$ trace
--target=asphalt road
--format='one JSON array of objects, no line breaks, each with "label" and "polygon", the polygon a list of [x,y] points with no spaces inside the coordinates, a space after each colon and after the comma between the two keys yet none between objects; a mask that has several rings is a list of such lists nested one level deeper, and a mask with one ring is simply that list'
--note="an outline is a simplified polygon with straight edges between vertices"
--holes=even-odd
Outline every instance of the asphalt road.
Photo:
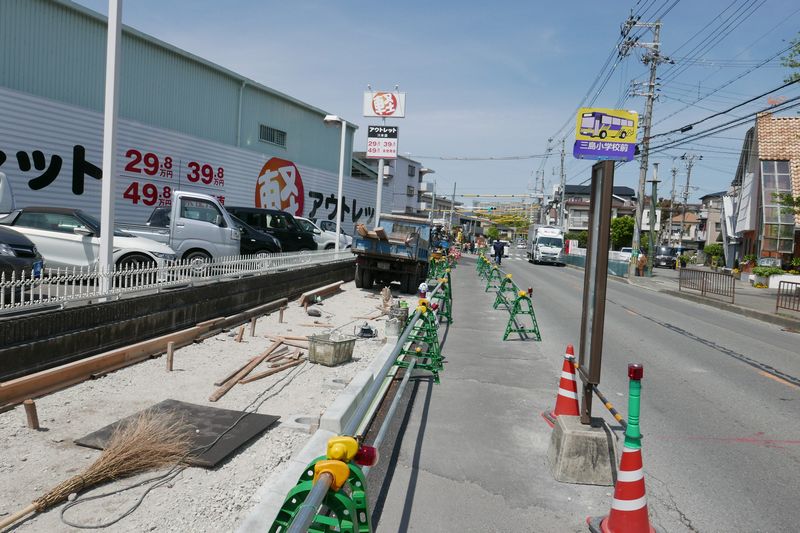
[{"label": "asphalt road", "polygon": [[[623,414],[627,414],[627,363],[640,361],[644,366],[641,421],[648,501],[658,523],[668,531],[731,532],[787,532],[800,530],[800,380],[800,335],[775,326],[610,279],[608,285],[601,389]],[[538,321],[544,333],[541,348],[545,353],[562,354],[566,343],[574,343],[577,354],[584,271],[566,267],[528,264],[515,249],[502,266],[521,287],[533,286]],[[598,401],[594,411],[612,421]]]}]

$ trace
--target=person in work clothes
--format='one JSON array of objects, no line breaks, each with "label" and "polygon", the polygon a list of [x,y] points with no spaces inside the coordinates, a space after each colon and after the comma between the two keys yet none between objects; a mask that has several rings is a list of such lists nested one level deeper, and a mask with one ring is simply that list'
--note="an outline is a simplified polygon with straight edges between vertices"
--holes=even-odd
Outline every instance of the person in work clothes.
[{"label": "person in work clothes", "polygon": [[501,265],[504,249],[504,245],[501,241],[497,240],[493,244],[493,250],[495,258],[495,262],[497,265]]}]

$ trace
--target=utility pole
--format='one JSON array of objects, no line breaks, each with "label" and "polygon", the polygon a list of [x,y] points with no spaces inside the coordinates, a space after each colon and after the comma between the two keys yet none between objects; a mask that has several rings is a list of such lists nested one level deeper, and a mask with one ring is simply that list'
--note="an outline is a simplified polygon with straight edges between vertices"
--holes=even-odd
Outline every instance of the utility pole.
[{"label": "utility pole", "polygon": [[[635,227],[632,246],[634,251],[638,251],[640,244],[640,236],[642,224],[642,217],[645,192],[645,185],[649,159],[649,151],[653,106],[656,91],[657,67],[660,63],[672,61],[660,54],[660,33],[662,25],[660,20],[653,23],[640,23],[631,18],[623,26],[623,33],[627,34],[632,28],[641,27],[650,29],[653,34],[653,43],[641,43],[631,38],[627,38],[620,46],[620,56],[627,55],[632,47],[641,47],[647,50],[642,59],[643,63],[650,66],[649,79],[645,92],[634,92],[634,95],[646,97],[645,111],[642,119],[643,123],[643,137],[641,142],[639,183],[636,208]],[[635,264],[631,262],[629,266],[629,278],[634,274]]]},{"label": "utility pole", "polygon": [[651,207],[649,211],[649,252],[647,258],[647,267],[651,277],[652,276],[653,268],[653,261],[656,247],[655,240],[656,206],[657,198],[658,170],[658,163],[654,163],[654,171],[653,178],[649,180],[652,184]]},{"label": "utility pole", "polygon": [[686,216],[691,172],[695,159],[702,159],[702,156],[698,156],[695,154],[690,154],[686,153],[681,156],[681,159],[685,161],[687,170],[686,182],[683,193],[683,203],[681,229],[679,246],[683,246],[683,236]]},{"label": "utility pole", "polygon": [[454,208],[456,189],[456,184],[454,181],[453,191],[451,199],[451,205],[449,217],[449,229],[451,233],[453,230],[453,220]]},{"label": "utility pole", "polygon": [[668,242],[668,246],[672,247],[672,223],[673,211],[675,199],[675,193],[676,179],[677,169],[675,166],[675,160],[673,157],[673,165],[671,170],[672,176],[672,183],[671,198],[669,212]]},{"label": "utility pole", "polygon": [[566,177],[564,164],[565,156],[565,140],[563,137],[561,142],[560,165],[560,202],[559,225],[564,233],[566,233],[565,215],[565,193]]}]

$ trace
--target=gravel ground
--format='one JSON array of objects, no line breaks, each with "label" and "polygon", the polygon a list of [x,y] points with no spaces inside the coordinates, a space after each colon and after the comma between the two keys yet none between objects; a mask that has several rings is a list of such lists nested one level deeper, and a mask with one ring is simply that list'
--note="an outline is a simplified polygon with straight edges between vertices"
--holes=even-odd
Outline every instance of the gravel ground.
[{"label": "gravel ground", "polygon": [[[300,326],[315,321],[342,326],[341,332],[352,333],[354,325],[365,322],[354,317],[373,315],[381,303],[377,292],[358,290],[349,282],[338,295],[326,299],[319,307],[323,317],[310,318],[297,303],[290,303],[282,324],[278,324],[278,313],[258,319],[255,336],[250,338],[248,325],[242,343],[235,342],[234,330],[175,351],[173,373],[165,372],[165,356],[149,360],[36,400],[42,430],[28,430],[22,406],[0,414],[0,518],[16,512],[56,484],[88,467],[101,452],[73,445],[73,440],[162,400],[172,399],[229,409],[243,409],[262,393],[267,399],[257,412],[281,416],[281,420],[259,437],[251,441],[215,469],[187,468],[170,482],[151,491],[137,510],[106,530],[113,531],[137,531],[216,532],[233,530],[251,505],[251,497],[273,470],[299,450],[310,437],[309,427],[291,423],[298,416],[318,418],[356,373],[367,366],[385,341],[383,320],[369,322],[380,333],[377,338],[357,341],[352,362],[331,368],[307,362],[267,378],[235,387],[216,403],[207,402],[214,382],[268,347],[271,342],[265,334],[304,335],[326,332],[325,328]],[[144,493],[146,485],[70,508],[65,515],[70,521],[88,525],[106,522],[118,516]],[[20,524],[15,531],[77,531],[60,520],[60,506]],[[153,472],[86,491],[81,497],[111,492],[164,472]]]}]

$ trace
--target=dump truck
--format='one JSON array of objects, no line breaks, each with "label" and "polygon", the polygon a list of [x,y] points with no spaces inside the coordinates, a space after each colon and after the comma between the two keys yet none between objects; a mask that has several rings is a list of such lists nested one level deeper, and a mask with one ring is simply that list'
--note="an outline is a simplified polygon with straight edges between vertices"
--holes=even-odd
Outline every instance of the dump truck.
[{"label": "dump truck", "polygon": [[387,285],[395,281],[399,282],[401,291],[410,294],[415,293],[419,284],[427,280],[430,242],[430,226],[427,219],[414,216],[381,214],[381,226],[369,232],[363,224],[356,227],[356,233],[351,250],[356,256],[355,285],[359,288],[371,288],[374,283]]}]

